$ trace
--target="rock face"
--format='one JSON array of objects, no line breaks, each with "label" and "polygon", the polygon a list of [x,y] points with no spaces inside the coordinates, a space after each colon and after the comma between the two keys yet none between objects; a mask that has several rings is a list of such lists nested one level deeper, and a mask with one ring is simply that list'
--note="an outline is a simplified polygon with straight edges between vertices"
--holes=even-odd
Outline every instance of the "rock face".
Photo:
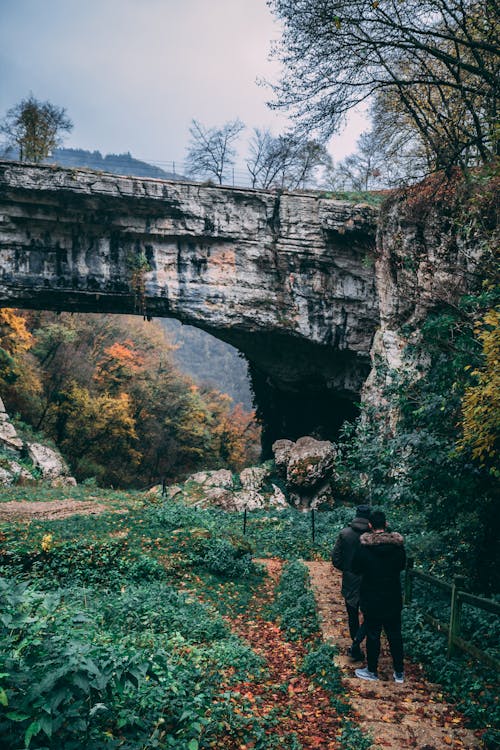
[{"label": "rock face", "polygon": [[328,441],[319,441],[309,436],[304,436],[295,442],[284,440],[276,441],[273,445],[276,467],[286,481],[291,501],[296,507],[305,508],[315,508],[325,503],[330,504],[334,502],[331,484],[334,474],[335,461],[337,453],[334,445]]},{"label": "rock face", "polygon": [[427,365],[425,361],[414,362],[405,351],[406,344],[418,342],[422,323],[433,309],[454,308],[463,295],[472,292],[481,276],[481,262],[484,245],[472,233],[467,237],[461,235],[453,210],[431,200],[423,207],[418,202],[417,186],[409,195],[397,194],[386,202],[379,219],[375,271],[380,310],[380,325],[375,334],[371,352],[372,368],[362,391],[362,400],[379,408],[387,420],[387,426],[391,429],[398,414],[385,410],[384,389],[397,370],[405,369],[417,378]]},{"label": "rock face", "polygon": [[0,397],[0,447],[11,451],[18,452],[23,448],[23,442],[19,437],[6,412],[3,402]]},{"label": "rock face", "polygon": [[43,480],[49,481],[53,486],[76,485],[75,479],[70,476],[69,468],[59,452],[45,445],[38,443],[27,443],[28,454],[33,463],[33,466],[40,471]]},{"label": "rock face", "polygon": [[0,305],[24,307],[171,316],[204,329],[237,347],[248,358],[258,412],[264,423],[263,454],[270,457],[272,443],[281,437],[296,439],[309,433],[333,440],[342,422],[355,416],[358,398],[378,405],[391,370],[409,366],[402,352],[431,308],[456,303],[472,286],[481,255],[480,243],[458,235],[454,215],[431,199],[426,206],[399,194],[389,199],[381,214],[370,206],[332,200],[319,194],[258,191],[125,177],[88,171],[0,162]]},{"label": "rock face", "polygon": [[[69,469],[59,452],[42,444],[29,442],[24,443],[18,435],[5,410],[3,402],[0,397],[0,449],[4,455],[0,459],[0,485],[5,485],[35,483],[38,477],[54,486],[76,485],[75,479],[70,476]],[[33,474],[19,463],[22,457],[28,457],[33,468]]]},{"label": "rock face", "polygon": [[274,192],[125,177],[81,170],[0,162],[0,305],[21,307],[171,316],[200,327],[237,347],[249,359],[258,405],[270,432],[267,440],[283,436],[298,437],[308,431],[334,432],[345,417],[353,415],[360,390],[369,370],[369,351],[378,322],[378,305],[374,280],[373,258],[377,210],[369,206],[332,200],[319,194]]}]

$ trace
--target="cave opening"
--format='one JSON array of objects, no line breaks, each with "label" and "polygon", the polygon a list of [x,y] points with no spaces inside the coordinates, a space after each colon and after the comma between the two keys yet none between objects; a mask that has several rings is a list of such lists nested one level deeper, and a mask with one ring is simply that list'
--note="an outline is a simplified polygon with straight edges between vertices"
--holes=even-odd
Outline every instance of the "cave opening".
[{"label": "cave opening", "polygon": [[309,387],[304,383],[300,389],[284,390],[276,387],[271,378],[251,365],[250,369],[257,416],[262,426],[262,435],[261,440],[263,461],[272,458],[272,445],[277,440],[283,438],[295,441],[302,436],[309,435],[317,439],[334,441],[338,438],[341,427],[346,421],[353,422],[359,414],[359,403],[350,398],[326,387],[321,388]]}]

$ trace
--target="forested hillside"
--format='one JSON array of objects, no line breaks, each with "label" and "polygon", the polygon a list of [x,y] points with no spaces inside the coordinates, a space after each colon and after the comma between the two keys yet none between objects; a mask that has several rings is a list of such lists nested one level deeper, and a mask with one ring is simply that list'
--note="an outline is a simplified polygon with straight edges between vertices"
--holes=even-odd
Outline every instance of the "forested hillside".
[{"label": "forested hillside", "polygon": [[247,362],[238,352],[235,348],[203,331],[192,326],[184,325],[175,319],[169,318],[160,321],[175,347],[173,351],[173,357],[183,372],[195,379],[199,384],[208,384],[228,394],[233,400],[235,404],[241,403],[246,410],[250,411],[252,407],[252,396],[249,383]]},{"label": "forested hillside", "polygon": [[59,148],[54,150],[47,162],[70,167],[86,167],[97,170],[118,174],[140,176],[164,179],[179,179],[180,176],[172,172],[133,157],[130,152],[118,154],[107,154],[103,156],[100,151],[91,151],[80,149]]},{"label": "forested hillside", "polygon": [[161,326],[135,317],[38,313],[21,313],[5,309],[0,311],[0,390],[8,410],[24,423],[24,429],[37,431],[52,439],[65,456],[78,480],[95,477],[100,484],[119,486],[144,486],[165,477],[172,481],[198,468],[217,467],[239,468],[258,457],[258,429],[251,414],[225,394],[208,386],[198,385],[181,373],[173,359],[173,347]]}]

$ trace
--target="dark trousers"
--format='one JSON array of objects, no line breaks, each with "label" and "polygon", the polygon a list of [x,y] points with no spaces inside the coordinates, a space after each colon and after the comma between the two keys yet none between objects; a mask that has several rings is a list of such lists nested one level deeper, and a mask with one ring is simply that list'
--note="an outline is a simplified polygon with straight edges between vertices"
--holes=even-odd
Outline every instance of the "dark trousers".
[{"label": "dark trousers", "polygon": [[404,671],[403,662],[404,654],[402,637],[401,632],[401,613],[387,617],[375,617],[369,614],[365,614],[364,622],[366,630],[367,665],[370,672],[377,673],[378,662],[380,651],[380,641],[382,629],[385,631],[389,644],[390,651],[392,658],[394,671],[400,673]]},{"label": "dark trousers", "polygon": [[359,605],[355,606],[349,605],[346,600],[346,607],[348,618],[349,633],[352,641],[359,645],[363,640],[365,636],[365,626],[363,622],[360,626],[359,617]]}]

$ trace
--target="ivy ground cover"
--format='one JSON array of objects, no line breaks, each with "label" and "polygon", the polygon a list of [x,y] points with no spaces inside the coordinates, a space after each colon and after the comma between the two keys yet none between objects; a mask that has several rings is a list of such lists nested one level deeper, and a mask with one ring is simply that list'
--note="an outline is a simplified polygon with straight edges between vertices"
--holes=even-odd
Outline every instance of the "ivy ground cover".
[{"label": "ivy ground cover", "polygon": [[[336,677],[331,652],[320,652],[316,616],[304,568],[293,569],[275,604],[275,580],[252,557],[251,545],[237,530],[237,519],[191,509],[179,504],[141,506],[133,495],[125,512],[114,512],[96,517],[75,516],[55,521],[3,524],[0,557],[0,733],[5,750],[71,748],[174,748],[186,750],[286,747],[290,750],[345,747],[357,731],[344,720],[349,710]],[[294,594],[286,601],[285,590]]]}]

